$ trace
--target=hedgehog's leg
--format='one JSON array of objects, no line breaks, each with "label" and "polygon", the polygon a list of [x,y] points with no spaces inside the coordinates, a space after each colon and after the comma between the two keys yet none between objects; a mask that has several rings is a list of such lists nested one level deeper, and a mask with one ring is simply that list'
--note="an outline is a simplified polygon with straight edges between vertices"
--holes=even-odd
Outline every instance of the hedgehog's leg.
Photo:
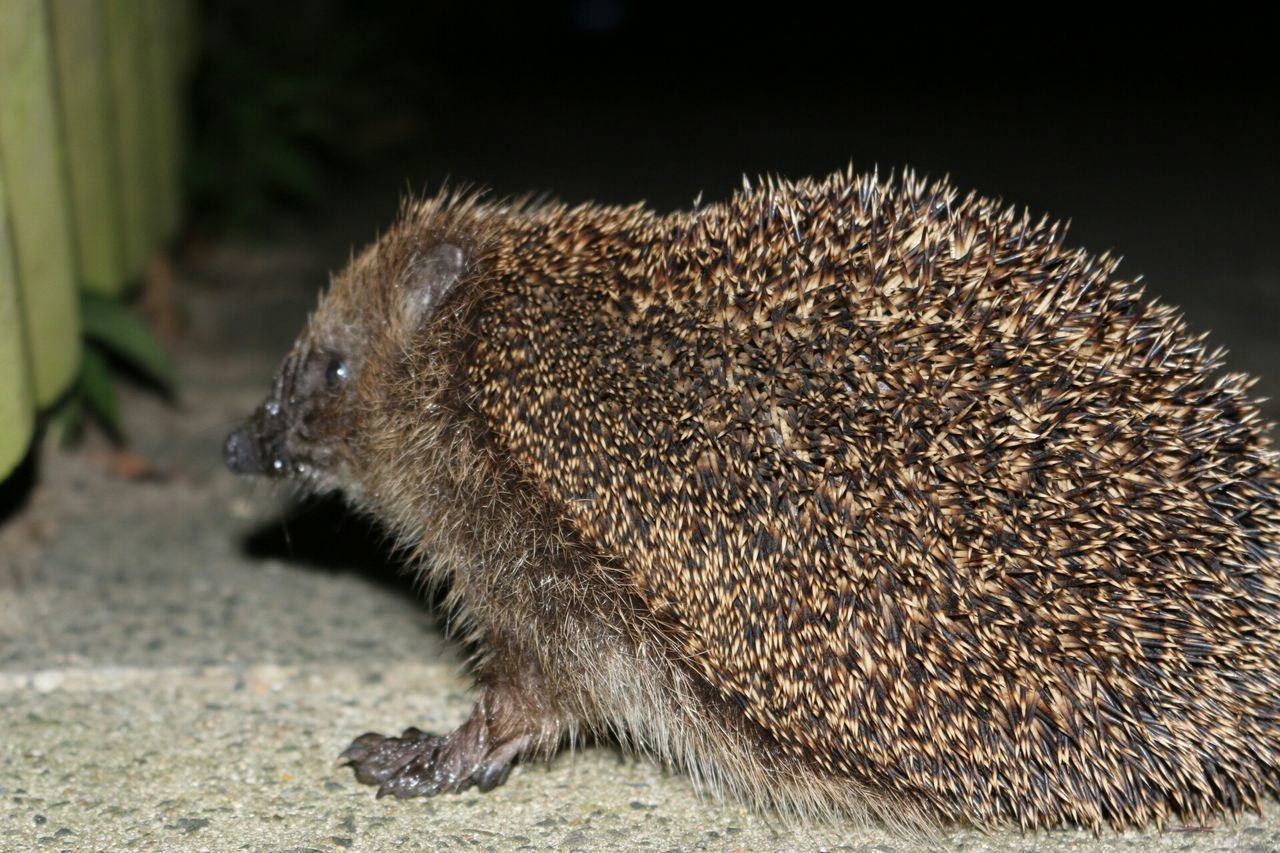
[{"label": "hedgehog's leg", "polygon": [[531,676],[513,680],[509,669],[502,677],[482,677],[483,691],[469,718],[449,735],[433,735],[411,727],[395,738],[370,732],[357,738],[341,756],[354,767],[359,782],[379,785],[378,796],[394,795],[403,798],[461,791],[474,785],[484,792],[504,783],[515,760],[534,751],[549,753],[558,743],[566,725],[555,713],[545,698],[539,678]]}]

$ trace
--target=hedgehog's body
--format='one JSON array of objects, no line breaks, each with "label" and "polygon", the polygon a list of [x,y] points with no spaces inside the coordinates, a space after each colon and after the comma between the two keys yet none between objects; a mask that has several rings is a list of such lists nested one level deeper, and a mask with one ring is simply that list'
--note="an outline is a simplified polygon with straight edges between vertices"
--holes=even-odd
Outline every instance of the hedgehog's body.
[{"label": "hedgehog's body", "polygon": [[[1196,818],[1252,804],[1280,778],[1280,474],[1241,377],[1213,378],[1215,363],[1169,309],[1144,303],[1133,286],[1111,279],[1114,263],[1062,248],[1060,232],[939,186],[837,176],[823,182],[775,183],[694,212],[662,217],[642,209],[500,207],[438,200],[417,207],[334,286],[282,374],[275,401],[299,397],[315,411],[299,419],[306,444],[264,414],[228,448],[234,468],[262,469],[269,453],[324,485],[342,485],[446,576],[484,654],[477,668],[485,692],[473,718],[448,738],[360,739],[349,753],[362,777],[403,795],[498,783],[514,755],[548,751],[575,730],[612,730],[751,800],[803,811],[925,814],[986,824],[1144,824],[1173,815]],[[336,352],[351,387],[306,392],[307,363],[334,364]]]}]

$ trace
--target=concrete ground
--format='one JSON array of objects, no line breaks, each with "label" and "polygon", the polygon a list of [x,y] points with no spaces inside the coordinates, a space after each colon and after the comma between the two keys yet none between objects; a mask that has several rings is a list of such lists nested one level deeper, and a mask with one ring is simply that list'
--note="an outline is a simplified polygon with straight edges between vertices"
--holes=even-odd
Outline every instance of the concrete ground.
[{"label": "concrete ground", "polygon": [[[457,655],[414,590],[387,562],[375,532],[332,505],[297,509],[286,494],[229,475],[221,465],[219,448],[226,431],[256,404],[334,258],[318,256],[304,241],[286,239],[261,249],[222,245],[206,252],[183,272],[180,290],[188,328],[176,352],[183,394],[174,407],[142,392],[129,392],[124,410],[136,448],[156,467],[153,475],[130,481],[112,472],[101,440],[69,453],[49,444],[39,454],[38,483],[0,534],[0,850],[76,850],[691,849],[723,850],[910,849],[925,844],[874,828],[794,830],[770,818],[699,798],[687,778],[604,746],[560,756],[548,766],[521,767],[496,791],[409,801],[378,800],[335,759],[355,734],[407,727],[448,730],[465,718],[474,697]],[[1138,834],[948,832],[932,843],[950,849],[1280,849],[1280,806],[1268,801],[1262,816]],[[1252,344],[1276,353],[1273,339]]]}]

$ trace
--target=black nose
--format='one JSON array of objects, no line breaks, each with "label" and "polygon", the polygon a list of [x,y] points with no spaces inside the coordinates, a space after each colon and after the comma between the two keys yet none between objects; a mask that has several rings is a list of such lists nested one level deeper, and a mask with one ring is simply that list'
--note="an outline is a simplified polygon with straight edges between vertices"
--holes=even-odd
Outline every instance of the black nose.
[{"label": "black nose", "polygon": [[231,471],[241,474],[260,474],[264,472],[254,452],[252,444],[243,428],[231,433],[227,438],[224,445],[224,459],[226,464]]}]

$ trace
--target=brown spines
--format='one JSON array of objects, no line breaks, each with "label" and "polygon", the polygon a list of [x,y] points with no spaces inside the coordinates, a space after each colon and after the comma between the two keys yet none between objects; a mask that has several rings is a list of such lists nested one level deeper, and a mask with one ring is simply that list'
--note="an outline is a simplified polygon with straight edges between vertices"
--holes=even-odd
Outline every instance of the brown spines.
[{"label": "brown spines", "polygon": [[[743,796],[808,813],[877,810],[892,817],[896,802],[979,823],[1138,825],[1242,809],[1275,788],[1280,757],[1280,472],[1243,376],[1216,374],[1221,362],[1170,308],[1145,301],[1137,285],[1115,278],[1116,261],[1066,247],[1063,227],[935,182],[842,174],[819,181],[765,181],[721,203],[664,216],[642,208],[484,203],[460,194],[409,204],[400,222],[335,282],[291,360],[325,348],[348,355],[354,376],[335,453],[350,470],[332,476],[453,587],[450,600],[481,650],[481,674],[516,690],[521,671],[536,670],[539,751],[579,728],[617,731]],[[404,291],[444,243],[466,258],[456,286],[439,284],[426,315],[403,311]]]},{"label": "brown spines", "polygon": [[525,212],[476,209],[490,236],[476,274],[486,282],[466,372],[469,400],[499,447],[587,541],[611,558],[671,636],[658,637],[783,750],[820,772],[925,803],[944,816],[1025,824],[1139,824],[1244,807],[1275,785],[1280,749],[1279,519],[1276,464],[1240,376],[1212,377],[1216,362],[1169,308],[1144,302],[1137,287],[1114,278],[1115,261],[1064,247],[1062,227],[908,176],[900,181],[838,175],[819,182],[770,181],[720,204],[663,217],[638,208],[548,207]]}]

